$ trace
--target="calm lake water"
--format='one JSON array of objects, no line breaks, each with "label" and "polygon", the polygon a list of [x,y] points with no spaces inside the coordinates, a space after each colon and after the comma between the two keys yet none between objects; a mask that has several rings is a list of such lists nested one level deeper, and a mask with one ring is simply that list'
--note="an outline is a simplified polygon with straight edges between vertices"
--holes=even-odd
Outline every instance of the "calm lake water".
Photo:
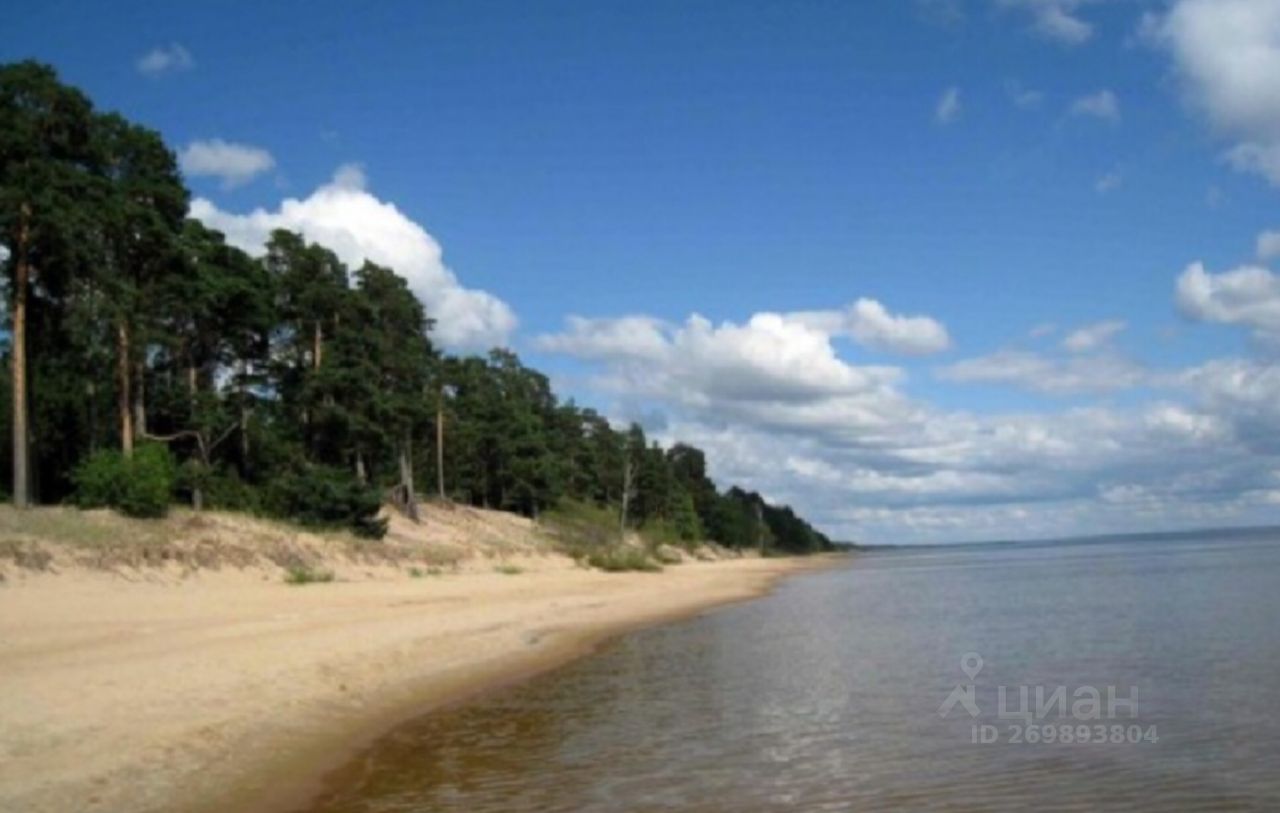
[{"label": "calm lake water", "polygon": [[[330,794],[313,811],[678,811],[1015,810],[1280,810],[1280,537],[1256,533],[1169,540],[869,553],[838,570],[796,578],[766,599],[622,638],[595,656],[479,702],[408,723],[335,778]],[[1025,686],[1032,720],[1014,718]],[[958,688],[957,699],[945,717],[939,709]],[[1120,702],[1107,709],[1108,686]],[[1066,707],[1052,701],[1061,686]]]}]

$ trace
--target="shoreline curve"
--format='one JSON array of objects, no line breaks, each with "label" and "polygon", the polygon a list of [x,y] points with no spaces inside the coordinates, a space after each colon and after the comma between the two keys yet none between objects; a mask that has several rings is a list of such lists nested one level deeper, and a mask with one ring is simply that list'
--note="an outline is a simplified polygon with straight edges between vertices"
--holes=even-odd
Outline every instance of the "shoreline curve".
[{"label": "shoreline curve", "polygon": [[0,811],[138,811],[279,813],[304,809],[322,794],[327,779],[400,723],[517,683],[590,654],[619,635],[766,595],[786,576],[835,566],[849,557],[837,554],[802,558],[748,558],[683,564],[658,573],[601,573],[547,558],[527,573],[470,572],[425,579],[384,578],[292,588],[252,573],[208,573],[180,585],[141,583],[69,573],[6,586],[0,593],[0,757]]}]

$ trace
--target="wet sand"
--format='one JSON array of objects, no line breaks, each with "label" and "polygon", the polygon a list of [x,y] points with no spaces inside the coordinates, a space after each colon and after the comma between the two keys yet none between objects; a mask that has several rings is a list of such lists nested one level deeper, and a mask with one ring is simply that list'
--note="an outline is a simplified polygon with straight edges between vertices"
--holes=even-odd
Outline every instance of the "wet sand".
[{"label": "wet sand", "polygon": [[565,663],[621,632],[761,595],[786,574],[822,566],[832,560],[744,559],[679,565],[659,574],[606,574],[548,560],[536,571],[518,573],[474,572],[414,579],[392,578],[290,587],[257,571],[206,574],[178,583],[134,583],[116,577],[72,573],[46,576],[0,587],[0,811],[280,811],[307,801],[323,776],[399,721]]}]

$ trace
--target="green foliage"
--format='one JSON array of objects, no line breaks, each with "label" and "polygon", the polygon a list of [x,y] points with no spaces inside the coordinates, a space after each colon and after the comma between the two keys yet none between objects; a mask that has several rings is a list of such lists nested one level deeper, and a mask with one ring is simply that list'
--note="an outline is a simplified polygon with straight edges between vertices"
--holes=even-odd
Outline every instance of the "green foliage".
[{"label": "green foliage", "polygon": [[505,575],[518,575],[524,572],[523,568],[518,566],[506,563],[504,563],[494,567],[494,572]]},{"label": "green foliage", "polygon": [[573,499],[563,499],[554,508],[541,515],[540,522],[554,537],[560,550],[577,559],[583,559],[588,555],[618,542],[620,533],[617,514],[608,508]]},{"label": "green foliage", "polygon": [[645,572],[660,572],[663,567],[643,549],[628,545],[616,544],[591,553],[585,558],[585,562],[591,567],[610,572],[636,571]]},{"label": "green foliage", "polygon": [[688,549],[696,546],[696,541],[682,536],[680,530],[674,522],[663,520],[653,520],[644,524],[637,532],[651,550],[664,545]]},{"label": "green foliage", "polygon": [[260,513],[262,509],[262,496],[259,490],[242,480],[234,469],[220,469],[215,471],[207,478],[205,486],[205,505],[210,508],[226,510],[242,511],[248,513]]},{"label": "green foliage", "polygon": [[377,517],[381,507],[381,499],[376,489],[360,483],[347,471],[325,466],[311,465],[283,474],[274,481],[268,494],[268,506],[273,514],[314,528],[349,526],[357,535],[377,539],[386,533],[386,520]]},{"label": "green foliage", "polygon": [[127,483],[126,462],[123,454],[115,450],[102,450],[91,455],[78,465],[72,476],[76,487],[75,502],[79,507],[87,509],[119,506],[122,501],[124,489]]},{"label": "green foliage", "polygon": [[296,566],[288,568],[283,580],[290,585],[299,586],[316,583],[327,583],[335,581],[335,575],[331,570],[317,569],[305,566]]},{"label": "green foliage", "polygon": [[137,448],[125,467],[125,472],[128,479],[119,507],[127,515],[137,517],[160,517],[166,514],[171,500],[175,478],[175,469],[172,457],[166,448],[157,444],[145,444]]},{"label": "green foliage", "polygon": [[[553,509],[540,517],[540,522],[552,534],[561,550],[587,566],[612,572],[637,570],[650,572],[661,570],[661,566],[645,548],[620,543],[619,517],[616,511],[608,507],[565,498]],[[652,540],[649,545],[656,547]]]},{"label": "green foliage", "polygon": [[[650,544],[692,547],[704,540],[771,553],[825,550],[830,542],[785,506],[768,505],[758,494],[716,487],[702,451],[680,443],[665,450],[636,425],[619,430],[598,412],[559,400],[547,377],[504,349],[482,356],[442,357],[431,342],[432,318],[396,270],[369,263],[349,270],[332,250],[283,229],[272,234],[260,261],[229,244],[222,234],[186,217],[189,198],[172,152],[155,131],[100,110],[47,66],[25,62],[0,66],[0,240],[11,251],[3,266],[14,315],[19,267],[26,275],[27,398],[33,492],[45,501],[111,506],[136,515],[159,516],[175,493],[195,505],[260,513],[319,527],[348,527],[365,536],[381,537],[387,524],[377,518],[385,494],[408,506],[415,479],[433,484],[443,475],[445,496],[459,502],[542,518],[572,555],[610,567],[652,564],[651,557],[619,546],[625,489],[627,529],[638,531]],[[165,438],[166,447],[140,445],[132,461],[102,450],[125,447],[125,418],[138,414],[137,437]],[[19,445],[0,452],[0,470],[11,472]],[[0,393],[13,400],[7,364],[0,368]],[[0,437],[13,434],[9,410],[0,410]]]},{"label": "green foliage", "polygon": [[75,469],[73,476],[76,487],[75,502],[82,508],[111,507],[129,516],[144,518],[158,518],[167,514],[175,482],[175,468],[168,450],[157,444],[143,444],[128,458],[114,450],[104,450],[91,455]]}]

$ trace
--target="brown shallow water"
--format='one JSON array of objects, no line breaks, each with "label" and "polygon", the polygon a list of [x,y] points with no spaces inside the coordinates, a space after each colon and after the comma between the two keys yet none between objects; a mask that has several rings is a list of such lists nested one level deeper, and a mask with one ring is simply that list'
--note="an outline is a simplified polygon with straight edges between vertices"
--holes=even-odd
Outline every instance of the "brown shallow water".
[{"label": "brown shallow water", "polygon": [[[1056,810],[1280,810],[1280,544],[1274,536],[1250,534],[1191,539],[1038,547],[880,553],[861,556],[847,568],[795,578],[770,598],[624,637],[594,656],[471,704],[406,723],[328,780],[328,790],[309,813],[468,811],[635,811]],[[975,717],[959,702],[944,717],[939,708],[953,691],[970,687]],[[1087,702],[1095,688],[1102,699],[1099,719]],[[1128,704],[1106,706],[1107,689]],[[1060,687],[1066,706],[1051,702]],[[1032,710],[1030,721],[1009,714]]]}]

